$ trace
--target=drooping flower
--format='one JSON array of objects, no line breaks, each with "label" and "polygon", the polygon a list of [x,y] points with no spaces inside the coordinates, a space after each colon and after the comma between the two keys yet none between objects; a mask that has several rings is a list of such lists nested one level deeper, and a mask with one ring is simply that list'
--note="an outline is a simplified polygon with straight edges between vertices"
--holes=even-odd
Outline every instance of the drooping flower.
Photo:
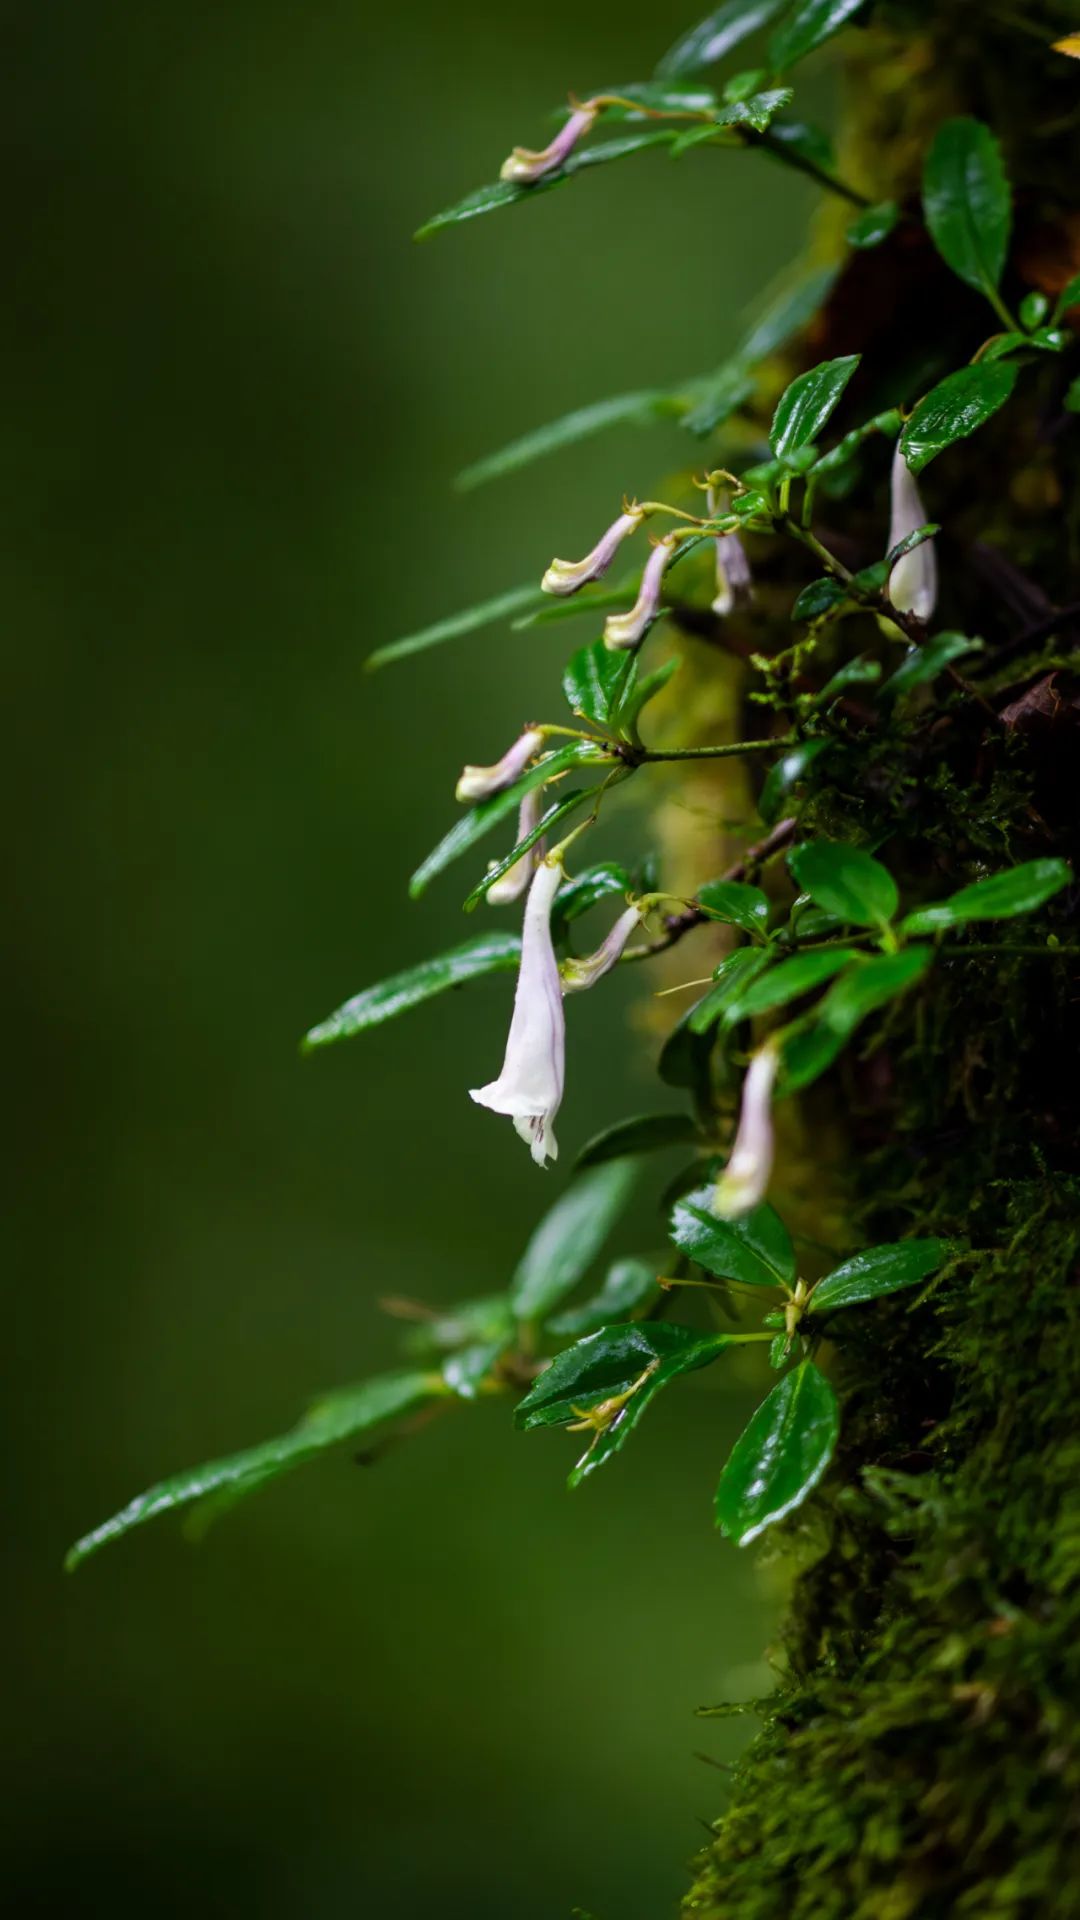
[{"label": "drooping flower", "polygon": [[[927,540],[899,559],[891,569],[888,585],[888,596],[897,611],[912,614],[921,621],[928,621],[934,610],[937,598],[937,568],[933,540]],[[898,443],[894,455],[891,474],[891,509],[888,551],[926,523],[927,517],[917,485]]]},{"label": "drooping flower", "polygon": [[713,1203],[713,1211],[722,1219],[734,1219],[754,1208],[765,1196],[771,1174],[774,1155],[774,1137],[771,1113],[771,1096],[779,1062],[779,1050],[775,1043],[767,1042],[752,1058],[744,1079],[739,1124],[731,1154],[718,1183]]},{"label": "drooping flower", "polygon": [[635,504],[626,506],[590,553],[578,562],[567,562],[557,558],[553,560],[544,575],[541,584],[543,591],[556,596],[569,596],[577,592],[585,585],[602,577],[610,565],[622,541],[635,532],[647,515],[646,511]]},{"label": "drooping flower", "polygon": [[584,990],[592,986],[615,966],[621,957],[628,940],[642,920],[642,911],[638,905],[630,905],[618,918],[606,938],[591,955],[564,960],[560,968],[564,993]]},{"label": "drooping flower", "polygon": [[[753,589],[749,559],[741,540],[735,532],[717,535],[715,542],[716,594],[710,609],[720,617],[726,617],[738,606],[745,606],[751,601]],[[717,515],[721,502],[710,486],[707,495],[709,516]]]},{"label": "drooping flower", "polygon": [[499,760],[491,766],[465,765],[456,787],[456,799],[465,802],[474,802],[491,796],[512,785],[543,746],[545,735],[537,729],[533,728],[525,730]]},{"label": "drooping flower", "polygon": [[553,1126],[562,1099],[565,1065],[565,1025],[560,976],[550,928],[551,907],[562,880],[562,865],[545,861],[538,866],[531,885],[524,914],[522,948],[513,1011],[502,1069],[498,1079],[470,1093],[472,1100],[512,1119],[517,1133],[529,1145],[534,1161],[541,1167],[558,1156]]},{"label": "drooping flower", "polygon": [[[518,899],[528,886],[537,865],[544,855],[546,843],[541,838],[488,888],[487,898],[490,903],[496,905],[510,904]],[[542,806],[543,785],[537,785],[526,792],[520,803],[515,844],[525,838],[539,822]]]},{"label": "drooping flower", "polygon": [[500,179],[517,184],[529,184],[539,180],[562,165],[579,141],[591,128],[600,109],[597,103],[589,101],[575,108],[551,143],[543,150],[535,151],[516,146],[500,168]]},{"label": "drooping flower", "polygon": [[637,599],[633,607],[627,613],[610,615],[606,620],[603,636],[605,644],[611,650],[631,649],[638,646],[660,611],[660,600],[663,575],[675,552],[675,541],[669,536],[654,545],[645,567]]}]

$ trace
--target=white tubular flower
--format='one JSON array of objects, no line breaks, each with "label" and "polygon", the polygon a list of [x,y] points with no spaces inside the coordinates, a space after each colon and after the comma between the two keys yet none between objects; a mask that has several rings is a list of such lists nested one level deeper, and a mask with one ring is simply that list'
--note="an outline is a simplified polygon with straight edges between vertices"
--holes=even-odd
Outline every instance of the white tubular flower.
[{"label": "white tubular flower", "polygon": [[[545,845],[541,838],[488,889],[487,898],[492,905],[503,905],[515,902],[526,889],[538,863],[544,857]],[[520,803],[515,844],[524,838],[538,823],[541,815],[543,786],[537,785],[526,792]]]},{"label": "white tubular flower", "polygon": [[557,558],[552,561],[541,582],[542,590],[555,596],[569,596],[577,592],[585,585],[602,577],[610,565],[622,541],[635,532],[647,515],[646,510],[634,505],[628,506],[605,533],[591,552],[578,562],[567,562]]},{"label": "white tubular flower", "polygon": [[562,166],[581,138],[589,132],[600,109],[596,103],[588,102],[573,110],[560,131],[545,149],[536,151],[516,146],[500,168],[500,180],[522,185],[534,183]]},{"label": "white tubular flower", "polygon": [[563,877],[561,865],[544,862],[537,867],[525,908],[522,949],[512,1017],[502,1070],[497,1080],[471,1093],[472,1100],[512,1119],[517,1133],[529,1145],[534,1161],[541,1167],[558,1156],[553,1126],[562,1099],[565,1065],[565,1025],[560,977],[550,929],[550,911]]},{"label": "white tubular flower", "polygon": [[615,923],[609,934],[592,955],[567,959],[561,965],[562,988],[564,993],[584,990],[592,986],[615,966],[621,957],[628,940],[642,920],[640,907],[632,905],[625,910]]},{"label": "white tubular flower", "polygon": [[663,574],[675,553],[675,545],[670,536],[655,545],[645,566],[637,599],[632,609],[627,613],[610,615],[605,624],[603,635],[605,645],[611,650],[634,649],[639,645],[660,611],[660,599]]},{"label": "white tubular flower", "polygon": [[[752,576],[748,556],[737,533],[719,534],[715,540],[716,595],[710,609],[720,617],[726,617],[737,606],[746,606],[752,598]],[[710,516],[716,516],[726,501],[719,498],[710,486],[707,491],[707,505]]]},{"label": "white tubular flower", "polygon": [[[891,570],[888,585],[888,596],[897,611],[912,614],[921,621],[929,620],[937,602],[937,568],[933,540],[927,540],[898,560]],[[894,455],[891,474],[891,512],[888,545],[888,551],[927,522],[927,517],[915,479],[912,475],[898,443]]]},{"label": "white tubular flower", "polygon": [[779,1062],[779,1051],[775,1043],[767,1043],[752,1058],[744,1080],[739,1124],[731,1155],[719,1181],[713,1203],[713,1210],[721,1219],[734,1219],[749,1211],[764,1199],[771,1174],[774,1155],[774,1138],[771,1111],[771,1094]]},{"label": "white tubular flower", "polygon": [[458,800],[464,802],[474,802],[491,796],[512,785],[543,746],[545,736],[537,729],[527,729],[495,764],[488,766],[465,765],[454,791]]}]

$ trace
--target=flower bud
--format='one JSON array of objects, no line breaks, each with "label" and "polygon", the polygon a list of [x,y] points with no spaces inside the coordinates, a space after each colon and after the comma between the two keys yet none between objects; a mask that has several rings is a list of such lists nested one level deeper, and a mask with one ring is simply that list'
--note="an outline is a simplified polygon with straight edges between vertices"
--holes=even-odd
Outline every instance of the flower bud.
[{"label": "flower bud", "polygon": [[[889,599],[898,612],[912,614],[920,621],[927,621],[933,613],[937,599],[937,569],[933,541],[928,539],[899,559],[891,569],[888,584]],[[893,459],[891,477],[891,512],[888,551],[926,523],[927,518],[917,485],[898,443]]]},{"label": "flower bud", "polygon": [[536,151],[516,146],[500,168],[500,180],[518,184],[532,184],[561,167],[579,141],[591,128],[599,110],[598,104],[588,102],[573,111],[551,143],[544,150]]},{"label": "flower bud", "polygon": [[511,785],[525,769],[528,763],[544,746],[544,734],[534,727],[525,731],[496,763],[490,766],[465,765],[456,787],[456,798],[463,802],[475,802],[491,796]]},{"label": "flower bud", "polygon": [[632,649],[638,646],[660,611],[661,588],[664,571],[674,556],[675,544],[669,536],[654,546],[644,570],[637,600],[628,613],[610,615],[605,624],[603,638],[606,646],[611,650]]},{"label": "flower bud", "polygon": [[[537,865],[544,855],[546,843],[541,838],[489,887],[486,897],[491,905],[503,905],[515,902],[528,886]],[[520,802],[515,845],[538,825],[541,814],[543,786],[538,784],[527,791]]]},{"label": "flower bud", "polygon": [[557,596],[570,596],[587,584],[602,577],[610,565],[622,541],[635,532],[647,516],[644,509],[634,506],[626,509],[604,534],[592,551],[577,563],[553,559],[541,582],[542,590]]},{"label": "flower bud", "polygon": [[713,1203],[713,1210],[721,1219],[734,1219],[749,1211],[764,1199],[772,1170],[774,1154],[774,1137],[771,1112],[771,1094],[779,1063],[779,1049],[774,1042],[767,1042],[752,1058],[744,1079],[739,1123],[733,1148],[719,1181]]},{"label": "flower bud", "polygon": [[717,594],[712,603],[712,611],[723,618],[736,608],[747,605],[752,597],[752,576],[748,557],[742,542],[736,533],[717,536],[715,544]]},{"label": "flower bud", "polygon": [[630,905],[617,920],[601,945],[589,956],[565,959],[560,965],[563,993],[585,990],[592,986],[615,966],[621,957],[629,938],[641,922],[642,912],[639,905]]}]

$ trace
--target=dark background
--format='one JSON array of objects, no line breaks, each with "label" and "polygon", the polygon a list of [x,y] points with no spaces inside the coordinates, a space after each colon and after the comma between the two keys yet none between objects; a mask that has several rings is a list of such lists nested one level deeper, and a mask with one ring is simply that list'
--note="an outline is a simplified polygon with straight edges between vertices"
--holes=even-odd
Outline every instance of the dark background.
[{"label": "dark background", "polygon": [[751,1377],[708,1375],[658,1404],[632,1450],[573,1498],[563,1490],[571,1442],[514,1434],[502,1404],[446,1421],[365,1474],[338,1456],[259,1496],[194,1550],[165,1522],[63,1578],[64,1546],[153,1477],[281,1429],[311,1392],[394,1362],[394,1330],[374,1306],[386,1290],[445,1300],[498,1288],[590,1131],[654,1099],[627,1020],[642,981],[615,980],[574,1008],[560,1171],[541,1179],[507,1125],[471,1106],[465,1091],[498,1070],[512,985],[505,977],[308,1062],[296,1055],[301,1031],[361,985],[462,937],[460,870],[410,908],[404,878],[453,817],[452,783],[463,759],[492,759],[527,716],[558,717],[563,635],[487,634],[369,679],[363,656],[396,633],[538,575],[553,552],[573,555],[686,444],[623,432],[471,497],[449,490],[458,465],[584,400],[709,369],[736,342],[746,306],[803,240],[811,195],[752,156],[644,157],[415,248],[420,219],[495,173],[513,141],[542,145],[564,92],[639,78],[692,15],[631,0],[552,0],[541,10],[488,5],[123,4],[38,0],[4,9],[6,246],[3,579],[10,687],[7,761],[14,979],[8,990],[15,1254],[8,1328],[4,1646],[10,1657],[6,1878],[18,1914],[552,1917],[578,1901],[610,1920],[646,1920],[672,1909],[724,1782],[695,1755],[731,1756],[740,1731],[691,1717],[698,1702],[758,1691],[773,1601],[752,1564],[712,1533],[709,1499]]}]

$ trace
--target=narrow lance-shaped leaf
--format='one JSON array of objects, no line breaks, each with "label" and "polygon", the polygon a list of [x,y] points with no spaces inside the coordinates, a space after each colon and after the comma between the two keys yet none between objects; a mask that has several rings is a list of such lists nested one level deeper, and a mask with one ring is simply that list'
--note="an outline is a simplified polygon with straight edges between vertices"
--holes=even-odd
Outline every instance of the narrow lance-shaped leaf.
[{"label": "narrow lance-shaped leaf", "polygon": [[515,1313],[522,1322],[544,1318],[584,1276],[629,1200],[638,1175],[638,1163],[632,1159],[605,1162],[578,1176],[536,1227],[511,1281],[510,1296]]},{"label": "narrow lance-shaped leaf", "polygon": [[927,226],[940,255],[958,276],[978,291],[997,290],[1007,255],[1011,218],[1011,196],[997,140],[985,124],[969,116],[946,121],[938,130],[926,160],[923,181],[923,203]]},{"label": "narrow lance-shaped leaf", "polygon": [[778,963],[737,997],[727,1016],[733,1021],[754,1017],[795,1000],[832,978],[858,956],[857,950],[849,947],[832,949],[821,953],[809,952],[795,955]]},{"label": "narrow lance-shaped leaf", "polygon": [[818,1283],[811,1293],[808,1310],[819,1313],[851,1307],[917,1284],[937,1271],[955,1250],[955,1243],[940,1238],[930,1237],[904,1241],[869,1249],[851,1257]]},{"label": "narrow lance-shaped leaf", "polygon": [[790,1237],[779,1215],[765,1203],[736,1219],[723,1221],[712,1212],[713,1187],[702,1187],[678,1200],[671,1218],[671,1237],[678,1248],[713,1276],[753,1286],[777,1286],[795,1282],[796,1264]]},{"label": "narrow lance-shaped leaf", "polygon": [[687,1017],[690,1033],[705,1036],[718,1020],[725,1018],[741,992],[751,981],[761,975],[774,963],[775,949],[768,947],[743,947],[727,956],[714,972],[714,985]]},{"label": "narrow lance-shaped leaf", "polygon": [[919,473],[944,449],[977,430],[1010,398],[1019,372],[1017,363],[1006,360],[990,362],[983,361],[949,375],[930,391],[918,405],[903,429],[901,447],[912,473]]},{"label": "narrow lance-shaped leaf", "polygon": [[374,1378],[359,1386],[328,1396],[313,1406],[301,1421],[286,1434],[178,1474],[153,1486],[76,1543],[64,1563],[70,1571],[99,1548],[149,1520],[226,1490],[248,1491],[334,1445],[355,1437],[390,1419],[400,1417],[428,1399],[445,1395],[449,1391],[440,1372],[402,1372]]},{"label": "narrow lance-shaped leaf", "polygon": [[580,408],[521,437],[495,453],[473,463],[459,474],[455,484],[463,491],[517,471],[535,460],[580,442],[615,425],[649,425],[677,411],[677,400],[667,390],[653,389],[621,394]]},{"label": "narrow lance-shaped leaf", "polygon": [[581,1169],[648,1151],[658,1151],[693,1142],[698,1138],[696,1124],[689,1115],[674,1112],[633,1116],[616,1123],[591,1139],[578,1156],[577,1166]]},{"label": "narrow lance-shaped leaf", "polygon": [[716,1497],[716,1521],[722,1532],[743,1547],[797,1508],[819,1482],[833,1456],[839,1429],[839,1411],[833,1388],[814,1364],[807,1359],[779,1382],[763,1402],[736,1443],[720,1481]]},{"label": "narrow lance-shaped leaf", "polygon": [[493,886],[539,841],[546,836],[554,837],[555,831],[592,797],[595,787],[566,791],[545,810],[535,824],[502,858],[491,864],[481,880],[470,890],[463,903],[463,910],[470,913],[485,899]]},{"label": "narrow lance-shaped leaf", "polygon": [[774,19],[788,5],[788,0],[726,0],[680,38],[661,59],[655,70],[657,78],[665,79],[699,71],[719,61],[743,40]]},{"label": "narrow lance-shaped leaf", "polygon": [[366,660],[365,668],[370,671],[451,640],[484,628],[543,605],[546,598],[537,583],[512,590],[455,615],[443,619],[424,629],[375,650]]},{"label": "narrow lance-shaped leaf", "polygon": [[358,993],[308,1032],[302,1044],[305,1052],[347,1038],[394,1017],[436,995],[489,973],[515,969],[520,959],[521,935],[507,931],[494,931],[476,936],[453,950],[430,959]]},{"label": "narrow lance-shaped leaf", "polygon": [[609,1270],[600,1289],[578,1307],[566,1309],[546,1322],[547,1331],[554,1335],[580,1337],[604,1327],[624,1322],[631,1316],[640,1317],[638,1311],[651,1307],[660,1295],[654,1264],[640,1259],[616,1261]]},{"label": "narrow lance-shaped leaf", "polygon": [[946,631],[934,635],[920,646],[913,646],[901,665],[881,687],[881,701],[891,702],[905,698],[919,687],[930,682],[949,666],[972,652],[982,650],[984,642],[955,632]]},{"label": "narrow lance-shaped leaf", "polygon": [[590,742],[574,741],[558,751],[545,756],[530,768],[511,786],[481,802],[464,813],[411,877],[409,891],[412,898],[418,898],[434,878],[474,846],[500,821],[517,810],[521,799],[526,792],[579,765],[605,763],[608,758]]},{"label": "narrow lance-shaped leaf", "polygon": [[797,0],[793,10],[772,35],[769,48],[770,64],[774,71],[780,72],[795,64],[827,41],[863,8],[866,0]]},{"label": "narrow lance-shaped leaf", "polygon": [[797,377],[789,386],[777,405],[770,434],[770,445],[777,458],[787,462],[804,447],[812,443],[833,413],[862,356],[855,354],[824,362]]},{"label": "narrow lance-shaped leaf", "polygon": [[670,129],[650,129],[591,146],[571,154],[560,170],[527,185],[503,180],[481,187],[450,208],[432,217],[416,232],[415,239],[422,240],[443,229],[537,196],[552,188],[562,185],[577,173],[590,167],[611,163],[646,149],[671,143],[675,135]]},{"label": "narrow lance-shaped leaf", "polygon": [[758,134],[766,132],[777,115],[790,104],[793,97],[791,90],[784,88],[760,92],[721,107],[710,113],[708,122],[694,126],[677,136],[670,151],[675,159],[691,148],[717,138],[725,133],[738,133],[742,128]]},{"label": "narrow lance-shaped leaf", "polygon": [[908,935],[932,933],[978,921],[1009,918],[1035,911],[1071,882],[1073,873],[1065,861],[1055,858],[1045,858],[1031,861],[969,885],[945,900],[917,910],[905,918],[901,930]]}]

